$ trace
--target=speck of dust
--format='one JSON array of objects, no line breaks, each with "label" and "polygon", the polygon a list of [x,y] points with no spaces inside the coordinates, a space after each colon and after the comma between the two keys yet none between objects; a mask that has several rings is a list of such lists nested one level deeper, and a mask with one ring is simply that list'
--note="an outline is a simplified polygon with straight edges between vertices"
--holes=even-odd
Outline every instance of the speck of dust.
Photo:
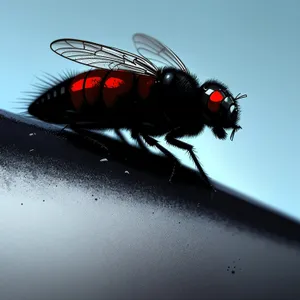
[{"label": "speck of dust", "polygon": [[[236,266],[234,265],[233,267],[229,266],[227,268],[228,273],[231,269],[231,274],[235,274],[236,272]],[[233,261],[233,264],[235,264],[235,261]],[[241,271],[241,268],[238,269]],[[241,258],[237,259],[240,260],[240,259]]]},{"label": "speck of dust", "polygon": [[[231,270],[231,273],[234,274],[235,274],[235,270]],[[230,266],[228,266],[227,271],[230,271]],[[235,265],[233,268],[235,269]]]},{"label": "speck of dust", "polygon": [[99,198],[95,198],[95,201],[99,200],[97,199]]},{"label": "speck of dust", "polygon": [[23,205],[23,203],[20,204]]}]

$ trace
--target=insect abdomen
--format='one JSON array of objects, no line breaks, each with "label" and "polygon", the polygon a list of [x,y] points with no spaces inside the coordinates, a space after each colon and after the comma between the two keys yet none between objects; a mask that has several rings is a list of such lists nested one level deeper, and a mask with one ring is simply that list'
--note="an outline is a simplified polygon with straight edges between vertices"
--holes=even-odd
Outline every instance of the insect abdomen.
[{"label": "insect abdomen", "polygon": [[92,108],[96,105],[104,104],[106,108],[113,108],[118,100],[119,99],[135,90],[136,95],[143,99],[147,98],[149,95],[151,86],[154,85],[155,77],[151,76],[139,75],[126,71],[91,70],[91,71],[82,73],[76,76],[72,81],[70,85],[70,89],[71,101],[75,110],[80,111],[84,106]]},{"label": "insect abdomen", "polygon": [[80,74],[75,77],[70,84],[69,90],[70,92],[70,98],[75,110],[80,111],[84,105],[91,105],[95,103],[99,99],[101,90],[100,85],[102,80],[108,72],[104,70],[95,70],[93,71],[85,72]]},{"label": "insect abdomen", "polygon": [[79,112],[82,108],[84,104],[86,106],[93,107],[101,102],[106,106],[104,107],[110,108],[114,106],[119,97],[125,95],[130,92],[132,88],[134,83],[134,79],[135,75],[131,72],[119,71],[93,70],[88,72],[82,73],[75,77],[71,83],[70,88],[71,100],[75,109]]},{"label": "insect abdomen", "polygon": [[151,88],[154,84],[156,80],[157,79],[153,76],[143,75],[138,75],[137,91],[139,96],[143,99],[145,99],[150,95],[151,89]]}]

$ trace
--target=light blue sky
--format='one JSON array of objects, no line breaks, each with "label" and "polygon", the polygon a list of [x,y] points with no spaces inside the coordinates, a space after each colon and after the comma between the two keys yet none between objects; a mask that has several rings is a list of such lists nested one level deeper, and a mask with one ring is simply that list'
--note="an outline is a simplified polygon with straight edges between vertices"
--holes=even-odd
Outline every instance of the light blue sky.
[{"label": "light blue sky", "polygon": [[[300,159],[299,117],[300,103],[299,89],[300,51],[300,2],[295,0],[277,1],[266,0],[238,1],[173,1],[165,0],[137,1],[127,0],[101,1],[97,0],[81,1],[2,0],[0,12],[1,44],[0,50],[1,68],[1,108],[15,112],[13,101],[22,96],[22,91],[32,90],[30,84],[38,82],[34,76],[40,76],[44,71],[55,75],[67,69],[86,70],[85,67],[63,59],[50,51],[49,45],[52,40],[65,37],[84,39],[114,46],[131,51],[135,51],[131,38],[134,32],[143,32],[154,36],[172,48],[181,58],[194,74],[195,72],[201,81],[214,77],[226,83],[234,94],[247,92],[248,98],[241,100],[242,115],[240,124],[244,130],[237,132],[234,142],[216,140],[208,129],[198,139],[192,139],[204,168],[212,178],[253,197],[264,203],[300,219],[299,179]],[[187,165],[192,166],[192,161],[182,152],[174,150]]]}]

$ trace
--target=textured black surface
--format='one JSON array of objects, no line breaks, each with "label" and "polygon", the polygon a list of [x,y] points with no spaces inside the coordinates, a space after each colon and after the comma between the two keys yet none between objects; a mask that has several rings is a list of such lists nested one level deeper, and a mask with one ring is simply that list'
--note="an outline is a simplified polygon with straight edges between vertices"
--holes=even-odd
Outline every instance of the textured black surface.
[{"label": "textured black surface", "polygon": [[[165,158],[145,153],[141,150],[104,136],[96,138],[109,149],[109,154],[98,146],[69,131],[58,136],[58,129],[35,121],[29,122],[15,115],[2,111],[0,123],[0,161],[2,170],[0,202],[0,218],[3,226],[0,232],[0,299],[7,299],[225,299],[300,299],[299,279],[300,275],[300,227],[298,223],[256,204],[251,200],[216,183],[219,190],[212,200],[202,185],[196,172],[182,167],[171,185],[167,182],[172,166]],[[24,199],[7,203],[8,195],[20,189]],[[35,244],[40,246],[45,244],[56,250],[54,258],[53,251],[40,252]],[[11,240],[19,234],[21,226],[29,238]],[[45,230],[40,229],[44,219],[48,220],[47,227],[51,237],[45,235]],[[35,236],[29,229],[29,219],[38,215],[36,221],[30,224],[34,227]],[[25,186],[15,183],[29,173]],[[43,190],[39,181],[48,178],[49,185]],[[26,257],[16,255],[24,249],[31,249]],[[85,230],[78,229],[79,220],[71,217],[75,212]],[[79,191],[69,198],[72,189]],[[57,235],[62,235],[66,239],[56,240]],[[69,235],[76,239],[76,243],[70,242]],[[69,194],[62,191],[65,187],[69,190]],[[108,158],[107,162],[99,162],[103,158]],[[49,214],[55,214],[55,219],[50,218]],[[57,211],[63,211],[62,215],[56,215]],[[24,263],[31,258],[33,263]],[[48,209],[45,205],[56,205]],[[33,197],[38,189],[40,194]],[[39,261],[33,260],[38,255]],[[55,256],[60,263],[55,263]]]}]

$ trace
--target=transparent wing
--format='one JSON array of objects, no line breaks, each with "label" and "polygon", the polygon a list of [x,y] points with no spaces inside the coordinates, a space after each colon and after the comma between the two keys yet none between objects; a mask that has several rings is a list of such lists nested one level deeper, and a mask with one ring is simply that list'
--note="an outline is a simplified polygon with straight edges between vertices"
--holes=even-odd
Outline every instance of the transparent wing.
[{"label": "transparent wing", "polygon": [[72,61],[95,68],[102,69],[119,70],[132,71],[136,73],[150,75],[155,75],[157,71],[157,67],[150,61],[148,59],[123,50],[83,40],[64,38],[66,39],[59,39],[54,41],[50,44],[50,48],[57,54]]},{"label": "transparent wing", "polygon": [[167,66],[171,66],[179,68],[187,73],[187,68],[177,55],[169,48],[154,38],[148,35],[140,33],[133,34],[133,41],[136,48],[139,54],[148,59],[162,64]]}]

